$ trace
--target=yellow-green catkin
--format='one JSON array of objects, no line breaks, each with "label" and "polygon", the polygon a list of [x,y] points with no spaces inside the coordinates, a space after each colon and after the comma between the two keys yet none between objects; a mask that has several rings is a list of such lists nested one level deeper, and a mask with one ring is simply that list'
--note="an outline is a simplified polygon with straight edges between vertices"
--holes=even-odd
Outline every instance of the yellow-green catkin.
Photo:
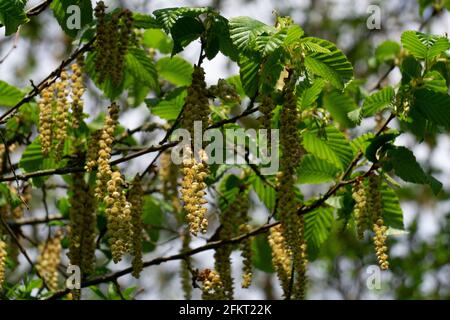
[{"label": "yellow-green catkin", "polygon": [[387,236],[386,234],[387,230],[387,226],[384,225],[384,221],[382,215],[382,198],[380,189],[381,187],[381,180],[380,176],[376,174],[369,175],[369,188],[371,199],[371,206],[372,210],[371,215],[374,235],[373,239],[378,262],[379,265],[382,270],[386,270],[389,268],[388,253],[387,255],[388,249],[386,244]]},{"label": "yellow-green catkin", "polygon": [[50,291],[58,291],[58,267],[60,263],[61,251],[61,243],[62,233],[58,232],[55,236],[51,237],[46,243],[39,246],[39,255],[37,259],[36,269],[39,273],[44,279]]},{"label": "yellow-green catkin", "polygon": [[[184,207],[191,234],[196,235],[200,232],[205,233],[207,229],[208,222],[206,218],[207,209],[204,205],[208,202],[205,200],[206,190],[206,184],[204,181],[208,174],[207,158],[206,153],[201,149],[196,155],[192,149],[193,144],[191,140],[191,146],[187,146],[184,151],[182,168],[183,178],[181,186],[181,192]],[[195,66],[192,76],[192,83],[188,88],[181,122],[181,126],[189,131],[191,138],[194,138],[194,125],[197,120],[202,123],[202,132],[207,128],[208,124],[210,111],[209,106],[208,93],[206,86],[203,67]]]},{"label": "yellow-green catkin", "polygon": [[363,240],[365,230],[368,228],[368,216],[367,209],[369,208],[366,190],[364,183],[362,179],[358,179],[354,185],[352,192],[352,196],[355,202],[354,212],[358,239]]},{"label": "yellow-green catkin", "polygon": [[261,114],[260,118],[259,116],[260,125],[262,129],[267,129],[267,130],[271,129],[272,114],[274,110],[275,106],[275,104],[271,96],[267,95],[263,95],[258,109]]},{"label": "yellow-green catkin", "polygon": [[[192,297],[192,290],[191,267],[191,261],[190,257],[186,257],[181,260],[181,268],[180,270],[181,284],[185,299],[189,301]],[[191,237],[189,232],[185,231],[182,237],[182,243],[181,254],[190,250],[190,245]]]},{"label": "yellow-green catkin", "polygon": [[97,163],[98,167],[95,192],[97,199],[102,200],[105,194],[105,189],[107,181],[110,180],[112,171],[109,164],[110,156],[111,158],[112,147],[114,140],[114,133],[116,126],[118,122],[119,110],[118,106],[114,103],[112,103],[108,111],[108,116],[106,117],[104,125],[98,143],[98,154]]},{"label": "yellow-green catkin", "polygon": [[[252,257],[252,245],[251,238],[247,238],[240,242],[239,247],[243,261],[242,273],[242,277],[241,288],[248,288],[251,284],[253,276]],[[249,218],[248,213],[249,207],[248,190],[242,187],[239,194],[236,199],[235,204],[236,202],[237,206],[236,210],[238,219],[238,230],[240,235],[245,234],[251,231],[251,228],[249,224]]]},{"label": "yellow-green catkin", "polygon": [[99,142],[102,136],[102,130],[96,130],[90,137],[88,143],[87,151],[86,156],[85,170],[88,172],[92,171],[97,165],[97,160],[99,156]]},{"label": "yellow-green catkin", "polygon": [[3,283],[5,279],[6,259],[7,257],[7,249],[6,242],[0,239],[0,290],[2,287]]},{"label": "yellow-green catkin", "polygon": [[[232,271],[231,254],[233,249],[233,245],[224,245],[215,249],[214,258],[216,271],[220,277],[224,289],[224,293],[227,299],[233,299],[234,290],[233,285]],[[229,204],[219,217],[221,226],[218,235],[219,239],[231,239],[235,234],[235,229],[238,222],[238,212],[240,204],[238,197],[232,202]]]},{"label": "yellow-green catkin", "polygon": [[112,75],[112,79],[113,83],[117,85],[121,83],[123,77],[123,73],[125,56],[127,52],[133,27],[133,19],[132,12],[127,9],[122,12],[120,23],[118,23],[119,29],[119,37],[117,47],[117,56],[115,59],[115,64],[113,67]]},{"label": "yellow-green catkin", "polygon": [[206,192],[206,183],[204,182],[207,176],[206,153],[201,152],[200,156],[201,158],[198,162],[187,149],[183,160],[183,169],[182,167],[183,179],[181,185],[181,193],[185,211],[186,211],[186,218],[189,224],[189,229],[192,235],[196,235],[200,232],[206,234],[208,223],[206,216],[207,212],[205,205],[207,202],[205,198]]},{"label": "yellow-green catkin", "polygon": [[105,16],[105,4],[100,0],[95,8],[94,13],[97,20],[96,58],[96,71],[99,76],[99,82],[102,83],[109,77],[114,85],[119,85],[122,81],[123,77],[124,61],[128,48],[133,30],[133,19],[131,11],[126,9],[112,14],[111,18],[108,21]]},{"label": "yellow-green catkin", "polygon": [[70,198],[70,208],[69,213],[70,221],[69,244],[69,251],[68,256],[70,260],[70,264],[79,266],[83,275],[89,274],[94,272],[95,264],[95,256],[96,244],[95,240],[96,234],[96,215],[95,213],[96,201],[87,183],[85,182],[83,173],[74,173],[72,176],[72,184],[70,188],[72,194]]},{"label": "yellow-green catkin", "polygon": [[276,272],[278,278],[281,284],[282,289],[285,297],[287,296],[289,289],[290,280],[291,276],[292,262],[292,251],[288,248],[285,237],[283,236],[284,232],[281,224],[271,228],[268,238],[268,241],[272,251],[272,263]]},{"label": "yellow-green catkin", "polygon": [[52,138],[53,132],[52,128],[53,124],[53,108],[52,106],[54,90],[54,86],[53,84],[48,87],[42,90],[41,94],[41,98],[38,105],[39,107],[39,133],[42,153],[46,156],[50,153],[52,142]]},{"label": "yellow-green catkin", "polygon": [[[249,288],[251,284],[253,276],[252,257],[252,243],[250,238],[245,238],[240,244],[241,255],[243,259],[243,269],[242,282],[241,284],[242,288]],[[239,227],[240,234],[245,234],[251,231],[250,225],[247,223],[242,223]]]},{"label": "yellow-green catkin", "polygon": [[143,205],[143,198],[144,192],[142,186],[141,178],[137,174],[134,179],[131,187],[128,193],[128,200],[131,205],[131,214],[132,236],[132,247],[131,252],[133,256],[132,265],[133,270],[132,274],[135,278],[139,278],[141,272],[143,268],[142,244],[143,240],[142,231],[143,233],[143,223],[141,218]]},{"label": "yellow-green catkin", "polygon": [[104,200],[106,204],[106,208],[105,212],[107,220],[107,230],[108,240],[111,248],[112,258],[115,263],[119,262],[124,254],[132,251],[133,228],[131,222],[131,204],[127,201],[124,189],[124,181],[120,172],[118,171],[112,171],[110,180],[107,183],[107,194]]},{"label": "yellow-green catkin", "polygon": [[162,185],[162,193],[165,199],[169,201],[172,205],[178,222],[182,222],[182,218],[180,214],[181,210],[181,204],[180,200],[178,196],[178,178],[180,170],[177,165],[175,165],[171,158],[171,151],[166,151],[161,154],[160,161],[160,177]]},{"label": "yellow-green catkin", "polygon": [[202,284],[202,300],[223,300],[227,299],[227,298],[224,292],[224,288],[219,274],[215,270],[205,269],[198,274],[198,279]]},{"label": "yellow-green catkin", "polygon": [[198,66],[194,66],[194,70],[192,76],[192,83],[188,88],[182,118],[182,127],[188,130],[192,138],[194,137],[194,121],[201,121],[203,131],[207,128],[209,119],[210,110],[208,96],[208,91],[206,88],[205,77],[203,68]]},{"label": "yellow-green catkin", "polygon": [[293,278],[295,279],[291,294],[293,298],[299,299],[303,298],[305,290],[305,278],[304,272],[306,261],[306,244],[303,231],[304,219],[297,214],[298,201],[295,190],[296,188],[296,170],[299,163],[302,151],[300,144],[300,137],[298,129],[299,119],[294,91],[295,82],[293,77],[289,76],[285,82],[283,91],[284,101],[280,116],[280,147],[281,151],[280,168],[277,178],[278,182],[277,193],[277,210],[283,229],[285,239],[288,247],[292,253],[295,273]]},{"label": "yellow-green catkin", "polygon": [[82,97],[84,93],[83,77],[82,70],[84,63],[83,58],[80,54],[77,59],[76,63],[72,64],[71,68],[73,72],[71,76],[71,86],[72,90],[71,93],[72,103],[71,107],[72,111],[72,128],[78,128],[80,124],[83,120],[83,109],[84,103]]},{"label": "yellow-green catkin", "polygon": [[56,103],[55,122],[55,137],[57,142],[56,147],[56,158],[61,160],[65,141],[67,137],[67,133],[69,114],[69,104],[67,98],[69,93],[68,88],[68,73],[63,70],[60,76],[60,81],[56,83],[57,99]]},{"label": "yellow-green catkin", "polygon": [[96,41],[95,45],[96,49],[96,61],[95,65],[96,71],[99,76],[99,81],[100,83],[104,82],[108,73],[108,66],[110,58],[110,44],[108,38],[108,34],[107,25],[105,17],[105,11],[106,7],[103,1],[99,1],[96,6],[94,10],[94,14],[97,20]]},{"label": "yellow-green catkin", "polygon": [[240,103],[241,101],[239,94],[237,92],[236,87],[232,84],[231,84],[224,79],[219,79],[217,85],[213,85],[209,88],[209,92],[212,96],[220,98],[222,100],[227,103]]}]

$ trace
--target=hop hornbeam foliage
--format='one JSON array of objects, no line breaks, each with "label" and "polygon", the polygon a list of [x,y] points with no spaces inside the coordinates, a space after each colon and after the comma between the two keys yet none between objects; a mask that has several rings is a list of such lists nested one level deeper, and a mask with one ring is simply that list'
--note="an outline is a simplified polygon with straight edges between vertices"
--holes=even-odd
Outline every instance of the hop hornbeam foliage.
[{"label": "hop hornbeam foliage", "polygon": [[[191,299],[230,299],[243,297],[256,286],[269,298],[302,299],[313,297],[317,264],[309,262],[333,260],[334,267],[356,242],[360,251],[350,253],[360,267],[376,259],[380,268],[396,276],[404,258],[389,257],[388,245],[397,240],[391,235],[415,231],[416,225],[404,227],[400,198],[429,205],[430,199],[449,200],[436,177],[433,161],[424,170],[412,151],[395,140],[401,136],[428,146],[432,152],[450,130],[450,42],[446,35],[425,34],[426,18],[419,31],[403,31],[399,43],[388,39],[372,51],[370,46],[348,48],[348,56],[331,41],[314,36],[317,28],[302,29],[291,17],[276,16],[272,25],[247,17],[226,18],[210,7],[164,8],[151,13],[106,6],[104,2],[80,1],[81,27],[71,31],[67,26],[67,2],[54,0],[43,3],[39,10],[51,10],[67,37],[51,39],[60,46],[61,64],[52,71],[42,62],[38,71],[46,70],[48,76],[19,88],[0,80],[0,298],[12,299],[81,298],[134,299],[142,288],[159,288],[147,274],[163,270],[166,281],[176,274],[179,288],[161,296]],[[181,142],[174,138],[175,129],[185,129],[194,137],[212,127],[224,134],[229,130],[278,130],[280,141],[273,141],[267,133],[269,147],[278,148],[278,172],[265,175],[256,155],[250,154],[250,138],[240,151],[241,162],[213,163],[218,154],[209,154],[209,141],[183,144],[181,164],[173,162],[172,151]],[[7,36],[18,34],[18,27],[32,21],[38,12],[26,13],[24,1],[9,1],[7,5],[0,4],[0,22]],[[238,74],[224,79],[209,72],[219,53],[238,67]],[[80,267],[82,291],[63,287],[66,263]],[[432,6],[434,19],[450,7],[447,1],[419,1],[421,14]],[[179,54],[196,41],[198,54],[193,63]],[[179,270],[148,268],[171,260],[179,260]],[[117,279],[128,274],[135,276],[132,288],[121,288]],[[21,31],[21,37],[40,37],[40,27]],[[18,82],[32,65],[16,70]],[[387,76],[394,70],[402,77],[397,83]],[[196,255],[210,250],[211,262]],[[225,138],[222,148],[227,151],[232,143]],[[111,282],[111,289],[104,293],[103,282]],[[195,121],[202,124],[202,132],[195,132]],[[448,262],[448,249],[441,260]]]}]

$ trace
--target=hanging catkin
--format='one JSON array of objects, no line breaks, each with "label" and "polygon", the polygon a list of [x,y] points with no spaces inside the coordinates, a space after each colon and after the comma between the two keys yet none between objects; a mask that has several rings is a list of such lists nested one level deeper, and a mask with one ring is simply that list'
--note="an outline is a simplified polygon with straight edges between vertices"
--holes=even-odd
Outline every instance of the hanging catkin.
[{"label": "hanging catkin", "polygon": [[50,153],[52,142],[52,136],[53,132],[52,128],[53,124],[53,108],[52,106],[54,86],[53,84],[48,87],[44,88],[41,93],[41,99],[38,105],[39,107],[39,133],[42,153],[46,156]]},{"label": "hanging catkin", "polygon": [[199,281],[202,282],[202,300],[222,300],[226,299],[226,294],[225,296],[223,285],[219,275],[215,270],[205,269],[199,273],[198,278]]},{"label": "hanging catkin", "polygon": [[132,240],[134,236],[131,221],[131,204],[127,201],[124,189],[124,181],[119,171],[112,171],[110,180],[107,183],[107,194],[105,198],[106,207],[105,212],[107,220],[107,231],[108,239],[111,249],[112,258],[115,263],[119,262],[124,254],[132,252]]},{"label": "hanging catkin", "polygon": [[382,215],[382,198],[380,188],[381,190],[381,180],[380,176],[376,174],[369,175],[369,193],[371,197],[371,201],[372,211],[371,210],[372,227],[374,234],[373,239],[378,262],[382,270],[387,270],[389,267],[388,255],[387,253],[388,249],[386,243],[387,237],[386,233],[388,228],[384,225],[384,221]]},{"label": "hanging catkin", "polygon": [[68,255],[71,264],[79,266],[83,275],[89,274],[93,272],[95,267],[96,233],[96,216],[95,212],[96,206],[96,202],[91,189],[85,181],[83,173],[73,173],[72,178],[70,204],[71,206],[69,212],[70,222],[69,245],[69,251]]},{"label": "hanging catkin", "polygon": [[44,279],[48,287],[52,291],[58,291],[58,267],[60,263],[61,249],[62,249],[61,244],[62,233],[58,232],[45,243],[39,246],[39,255],[37,261],[36,268],[39,273]]},{"label": "hanging catkin", "polygon": [[355,202],[354,212],[358,239],[362,240],[364,236],[364,232],[368,226],[367,222],[368,218],[367,211],[370,206],[368,205],[368,201],[366,193],[366,189],[364,183],[362,179],[358,179],[354,185],[352,195]]},{"label": "hanging catkin", "polygon": [[83,79],[82,70],[84,63],[83,58],[81,55],[77,57],[77,62],[71,65],[72,73],[71,80],[71,86],[72,92],[71,90],[72,106],[71,104],[72,112],[72,128],[78,128],[80,124],[83,120],[83,106],[84,102],[83,102],[82,98],[84,91]]},{"label": "hanging catkin", "polygon": [[[191,145],[186,146],[184,151],[182,168],[183,178],[181,185],[181,192],[190,232],[195,236],[200,231],[205,234],[208,222],[206,218],[207,209],[203,206],[208,202],[204,198],[206,194],[206,184],[204,181],[208,174],[207,160],[207,156],[204,150],[199,150],[198,154],[194,154],[192,149],[193,141],[191,141]],[[209,104],[203,68],[198,66],[194,66],[191,85],[187,88],[187,95],[183,112],[182,123],[182,127],[188,130],[192,139],[194,136],[194,125],[197,120],[202,124],[202,130],[205,130],[208,124],[209,114]]]},{"label": "hanging catkin", "polygon": [[277,205],[277,211],[283,228],[284,236],[287,246],[292,254],[294,273],[294,286],[291,294],[293,298],[302,299],[305,291],[306,247],[306,243],[304,237],[304,222],[303,217],[298,216],[297,212],[298,202],[295,190],[296,188],[296,170],[300,160],[301,154],[300,137],[298,129],[299,119],[294,91],[294,79],[291,74],[285,82],[283,93],[284,101],[280,116],[280,147],[281,151],[280,168],[277,178],[278,182],[277,193],[278,204]]},{"label": "hanging catkin", "polygon": [[142,245],[143,239],[142,235],[143,229],[143,223],[141,217],[142,211],[143,201],[142,201],[144,193],[141,180],[138,174],[134,179],[131,187],[128,193],[128,200],[131,205],[131,214],[132,236],[132,247],[131,252],[133,256],[132,265],[133,270],[132,274],[135,278],[139,278],[141,272],[143,268],[142,251]]},{"label": "hanging catkin", "polygon": [[55,129],[56,149],[56,159],[61,159],[65,142],[67,137],[67,133],[69,114],[69,104],[67,98],[69,93],[68,88],[68,76],[67,72],[63,70],[60,76],[60,81],[56,83],[57,99],[56,103],[55,122]]},{"label": "hanging catkin", "polygon": [[6,261],[7,253],[6,242],[0,239],[0,290],[2,287],[5,278]]},{"label": "hanging catkin", "polygon": [[105,194],[105,189],[107,181],[110,180],[112,171],[109,164],[109,160],[111,156],[112,149],[112,145],[114,141],[114,133],[118,120],[119,110],[118,106],[114,103],[112,103],[108,110],[108,115],[105,120],[105,121],[98,143],[98,155],[97,162],[98,168],[95,193],[98,199],[102,201]]}]

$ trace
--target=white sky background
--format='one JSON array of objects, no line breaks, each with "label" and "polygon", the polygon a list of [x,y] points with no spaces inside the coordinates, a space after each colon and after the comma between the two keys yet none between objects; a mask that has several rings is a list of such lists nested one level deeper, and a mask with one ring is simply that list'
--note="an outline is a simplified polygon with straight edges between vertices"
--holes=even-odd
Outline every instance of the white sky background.
[{"label": "white sky background", "polygon": [[[156,299],[160,298],[181,299],[182,295],[178,277],[171,276],[179,267],[179,261],[165,263],[160,266],[147,268],[143,271],[139,285],[145,288],[145,292],[138,296],[139,299]],[[38,59],[38,65],[31,76],[37,83],[59,65],[62,58],[62,30],[53,18],[47,15],[45,19],[49,22],[45,27],[47,40],[33,46],[32,50]],[[227,17],[248,16],[273,25],[273,9],[289,4],[298,8],[307,8],[310,1],[294,0],[289,1],[263,0],[245,4],[238,0],[223,0],[221,14]],[[438,176],[446,189],[450,188],[450,168],[448,160],[450,156],[450,139],[448,135],[441,137],[434,153],[430,155],[427,145],[419,145],[413,149],[416,156],[420,161],[426,161],[431,156],[431,164],[442,169],[442,174]],[[22,88],[30,84],[17,81],[13,70],[21,65],[30,45],[28,41],[19,38],[18,45],[11,56],[0,67],[0,79]],[[157,9],[178,6],[206,6],[211,4],[211,0],[194,0],[190,1],[170,0],[160,0],[146,1],[124,1],[130,9],[149,13]],[[436,231],[441,216],[450,211],[450,203],[441,203],[439,208],[421,208],[420,234],[425,238],[431,238]],[[203,65],[206,71],[206,79],[209,84],[215,83],[220,78],[224,78],[237,73],[238,69],[234,63],[230,66],[227,60],[220,54],[212,61],[205,60]],[[332,13],[336,18],[365,13],[368,5],[378,1],[338,0],[328,0],[333,9]],[[133,110],[129,110],[121,120],[121,124],[130,129],[140,125],[144,118],[141,113],[148,113],[145,105]],[[236,298],[262,299],[264,294],[255,288],[243,291],[239,287],[240,263],[234,263],[234,271],[236,282]],[[431,22],[431,29],[433,33],[441,34],[450,32],[450,15],[445,12],[442,17]],[[162,255],[169,255],[177,252],[179,248],[178,240],[161,246],[147,256],[146,260]],[[154,155],[148,155],[134,160],[127,168],[123,167],[130,175],[145,168]],[[196,267],[213,267],[212,260],[213,251],[208,251],[195,256]],[[314,290],[314,282],[308,298],[339,298],[340,296],[332,290]],[[418,210],[415,203],[402,203],[406,226],[410,223]],[[183,56],[191,62],[196,62],[198,58],[199,46],[197,42],[188,47]],[[396,140],[398,145],[412,146],[416,141],[407,135],[403,135]],[[352,40],[343,36],[338,40],[338,46],[344,50]],[[138,284],[134,278],[126,276],[119,279],[119,283],[127,286],[131,283]],[[305,18],[304,14],[299,9],[293,17],[296,23],[301,25]],[[0,58],[4,55],[13,43],[9,41],[0,45]],[[402,30],[389,30],[390,34],[388,38],[399,41]],[[382,7],[382,28],[388,28],[390,22],[383,19],[383,11],[393,9]],[[312,272],[320,278],[321,271],[320,263],[316,263]],[[400,78],[399,72],[393,72],[390,78],[396,84]],[[315,12],[311,12],[310,21],[320,21],[321,17]],[[257,272],[255,276],[257,282],[266,279],[264,274]],[[204,240],[195,240],[190,247],[195,247],[203,244]],[[122,263],[111,268],[119,270],[129,265]],[[31,0],[27,6],[31,7],[40,2],[40,0]],[[402,247],[392,249],[393,253],[402,254]],[[239,253],[234,252],[233,261],[240,261]],[[107,5],[116,6],[118,1],[105,1]],[[416,30],[419,25],[413,23],[407,28]],[[94,102],[88,99],[87,107],[92,109]],[[101,107],[96,105],[92,113],[97,114]],[[265,214],[257,206],[258,216]],[[199,290],[196,289],[194,297],[199,298]],[[274,286],[276,294],[280,294],[278,286]],[[395,2],[387,5],[391,7],[396,7]],[[375,38],[377,42],[382,42],[382,38]],[[3,37],[3,28],[0,37],[0,42]],[[106,99],[101,106],[106,107]],[[377,297],[370,294],[366,298]],[[367,28],[364,23],[360,28]],[[431,279],[428,287],[433,285]],[[24,260],[22,266],[27,266]],[[52,42],[47,41],[54,38]]]}]

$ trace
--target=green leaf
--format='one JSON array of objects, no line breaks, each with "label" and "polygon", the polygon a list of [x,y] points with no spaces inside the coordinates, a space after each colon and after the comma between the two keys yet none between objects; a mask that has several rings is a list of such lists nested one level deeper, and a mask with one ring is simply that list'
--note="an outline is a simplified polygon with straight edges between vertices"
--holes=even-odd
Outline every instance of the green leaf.
[{"label": "green leaf", "polygon": [[287,30],[283,29],[273,34],[270,34],[264,33],[256,37],[256,47],[259,52],[264,56],[268,55],[269,54],[279,47],[283,42],[286,36],[286,31]]},{"label": "green leaf", "polygon": [[255,192],[260,200],[266,207],[269,211],[269,212],[273,212],[273,211],[275,207],[276,197],[276,193],[275,189],[265,183],[264,182],[261,178],[255,175],[253,179],[252,186]]},{"label": "green leaf", "polygon": [[445,37],[438,37],[434,43],[429,49],[427,59],[431,59],[440,55],[444,53],[448,50],[450,49],[450,44],[449,40]]},{"label": "green leaf", "polygon": [[150,108],[152,114],[168,121],[175,120],[182,109],[187,92],[184,87],[180,87],[168,92],[164,95],[163,99],[154,103],[150,99],[146,100],[147,104]]},{"label": "green leaf", "polygon": [[362,108],[363,108],[363,116],[366,117],[372,116],[378,112],[391,107],[394,101],[395,92],[393,88],[388,86],[376,92],[369,96],[364,100]]},{"label": "green leaf", "polygon": [[152,60],[146,53],[144,50],[137,48],[129,48],[125,58],[126,62],[126,68],[128,72],[134,79],[134,81],[140,82],[142,84],[152,88],[158,88],[158,78],[155,66]]},{"label": "green leaf", "polygon": [[294,25],[289,26],[288,31],[287,29],[287,34],[284,40],[284,45],[289,46],[295,45],[295,44],[299,43],[301,38],[304,34],[304,33],[303,29],[299,26],[294,24]]},{"label": "green leaf", "polygon": [[404,147],[397,147],[388,150],[388,156],[393,167],[396,175],[405,181],[420,184],[429,184],[434,194],[437,195],[442,188],[442,184],[434,178],[424,172],[420,165],[417,161],[412,151]]},{"label": "green leaf", "polygon": [[[59,24],[66,34],[73,38],[75,38],[80,30],[84,28],[83,27],[92,22],[93,17],[93,13],[92,4],[90,0],[53,0],[50,5],[51,10],[52,9],[53,13]],[[76,24],[78,21],[80,24],[78,27]]]},{"label": "green leaf", "polygon": [[160,77],[178,86],[186,86],[190,84],[192,76],[193,68],[191,64],[184,59],[176,56],[171,58],[167,57],[162,58],[156,62],[156,68]]},{"label": "green leaf", "polygon": [[376,48],[375,52],[375,56],[378,62],[392,62],[397,58],[400,53],[401,48],[399,44],[395,41],[387,40],[382,43]]},{"label": "green leaf", "polygon": [[354,127],[356,123],[351,119],[350,119],[348,114],[358,108],[354,100],[350,96],[337,91],[333,91],[324,97],[323,103],[325,107],[330,113],[333,119],[339,123],[342,127],[349,128]]},{"label": "green leaf", "polygon": [[155,18],[150,15],[145,14],[136,12],[137,13],[133,13],[133,25],[135,28],[148,29],[158,29],[162,28],[162,25]]},{"label": "green leaf", "polygon": [[180,17],[191,17],[195,18],[204,13],[210,12],[211,9],[207,7],[176,7],[172,8],[167,8],[156,10],[153,13],[159,25],[163,27],[166,30],[167,34],[172,27]]},{"label": "green leaf", "polygon": [[450,44],[449,40],[445,37],[438,36],[434,35],[429,35],[416,31],[405,31],[401,37],[401,41],[403,45],[415,58],[424,60],[425,59],[429,60],[441,54],[450,49]]},{"label": "green leaf", "polygon": [[237,176],[233,174],[228,174],[230,175],[225,176],[220,183],[219,189],[220,193],[219,203],[219,207],[222,212],[226,211],[230,204],[234,202],[240,191],[241,180]]},{"label": "green leaf", "polygon": [[[51,169],[55,168],[55,164],[54,160],[49,158],[45,158],[41,150],[41,146],[39,137],[37,137],[32,143],[27,146],[22,154],[21,158],[19,162],[19,166],[23,171],[28,172],[32,172],[40,170]],[[47,177],[37,177],[33,179],[33,183],[39,186]]]},{"label": "green leaf", "polygon": [[[221,16],[215,16],[213,25],[211,29],[211,33],[214,33],[215,37],[219,44],[219,48],[220,52],[234,61],[237,62],[239,58],[239,54],[237,50],[232,41],[229,30],[229,21]],[[212,55],[208,54],[208,59],[212,59],[209,57]]]},{"label": "green leaf", "polygon": [[319,129],[315,129],[309,130],[303,133],[303,146],[308,152],[321,159],[329,162],[333,164],[338,168],[342,170],[350,163],[353,157],[353,153],[350,144],[342,133],[333,126],[327,126],[324,133],[321,135]]},{"label": "green leaf", "polygon": [[15,33],[17,31],[19,26],[23,24],[28,22],[29,20],[24,10],[27,0],[4,0],[0,2],[0,21],[5,27],[5,37]]},{"label": "green leaf", "polygon": [[302,184],[316,184],[333,181],[339,171],[339,169],[328,161],[321,159],[310,154],[308,154],[303,157],[301,162],[297,170],[299,178],[298,182]]},{"label": "green leaf", "polygon": [[240,74],[241,82],[247,96],[252,97],[254,96],[258,89],[259,83],[259,59],[256,55],[249,56],[245,55],[241,55],[239,60]]},{"label": "green leaf", "polygon": [[445,93],[432,91],[425,89],[419,89],[414,94],[414,100],[412,108],[417,109],[425,118],[434,123],[438,125],[441,125],[447,128],[450,128],[450,97]]},{"label": "green leaf", "polygon": [[420,59],[425,59],[427,56],[427,52],[428,50],[426,45],[422,43],[422,42],[419,37],[419,32],[413,31],[405,31],[401,36],[401,42],[404,48],[408,50],[415,58]]},{"label": "green leaf", "polygon": [[325,81],[320,78],[316,78],[311,85],[307,84],[306,81],[301,82],[297,88],[297,106],[300,110],[304,110],[310,107],[315,103],[322,91],[325,85]]},{"label": "green leaf", "polygon": [[274,33],[276,29],[263,23],[263,22],[248,17],[244,17],[236,17],[229,20],[229,24],[230,36],[234,44],[240,52],[242,52],[249,49],[249,47],[255,44],[256,38],[259,35],[265,32],[268,34]]},{"label": "green leaf", "polygon": [[378,153],[380,149],[384,149],[388,146],[390,146],[393,141],[399,134],[395,132],[396,133],[387,133],[376,136],[370,140],[370,145],[366,148],[365,153],[366,158],[370,161],[374,163],[378,161],[377,153]]},{"label": "green leaf", "polygon": [[403,220],[403,213],[400,204],[399,200],[394,190],[383,180],[381,187],[381,192],[382,204],[383,214],[382,212],[383,219],[386,225],[390,227],[403,230],[404,229]]},{"label": "green leaf", "polygon": [[301,42],[302,46],[307,52],[312,53],[323,53],[327,54],[331,52],[330,49],[327,48],[322,46],[320,42],[319,44],[315,39],[317,38],[303,38]]},{"label": "green leaf", "polygon": [[308,256],[311,260],[315,258],[319,252],[320,247],[322,243],[326,241],[330,234],[333,220],[333,209],[328,207],[329,208],[320,208],[304,215],[305,223],[305,238],[307,242]]},{"label": "green leaf", "polygon": [[24,94],[17,88],[13,86],[8,84],[7,82],[0,80],[0,106],[8,107],[12,107],[16,105],[24,96]]},{"label": "green leaf", "polygon": [[422,66],[420,64],[414,57],[408,56],[403,60],[401,67],[402,79],[402,84],[408,84],[411,80],[419,78],[421,75],[422,70]]},{"label": "green leaf", "polygon": [[172,51],[172,56],[180,52],[189,44],[194,40],[200,37],[200,36],[204,31],[204,27],[202,23],[197,19],[192,17],[187,16],[179,19],[175,22],[171,29],[171,33],[174,43]]},{"label": "green leaf", "polygon": [[270,246],[268,242],[267,235],[263,234],[259,234],[252,238],[252,262],[254,267],[262,271],[270,273],[274,272],[272,264],[272,251]]},{"label": "green leaf", "polygon": [[146,246],[146,252],[153,251],[156,247],[156,243],[159,239],[160,227],[162,226],[163,218],[163,212],[159,203],[151,196],[144,196],[143,200],[142,219],[143,223],[145,224],[145,228],[150,238],[150,242]]},{"label": "green leaf", "polygon": [[305,58],[305,65],[310,72],[323,78],[331,83],[335,87],[338,89],[343,89],[348,82],[353,78],[353,68],[351,64],[347,59],[347,58],[333,43],[326,40],[315,38],[304,38],[309,42],[317,44],[321,47],[329,50],[329,53],[321,52],[309,52]]},{"label": "green leaf", "polygon": [[442,75],[442,74],[437,71],[433,70],[434,71],[428,71],[423,78],[423,87],[432,91],[439,92],[446,94],[447,94],[448,90],[447,83],[445,79]]},{"label": "green leaf", "polygon": [[353,151],[354,156],[355,155],[360,151],[364,153],[366,152],[366,148],[370,145],[371,140],[373,139],[375,135],[373,133],[369,132],[362,135],[356,138],[351,141],[351,147]]},{"label": "green leaf", "polygon": [[149,48],[153,48],[159,50],[161,53],[166,54],[171,53],[173,48],[173,40],[165,34],[162,30],[158,29],[148,29],[143,33],[143,37],[142,41],[143,45]]}]

